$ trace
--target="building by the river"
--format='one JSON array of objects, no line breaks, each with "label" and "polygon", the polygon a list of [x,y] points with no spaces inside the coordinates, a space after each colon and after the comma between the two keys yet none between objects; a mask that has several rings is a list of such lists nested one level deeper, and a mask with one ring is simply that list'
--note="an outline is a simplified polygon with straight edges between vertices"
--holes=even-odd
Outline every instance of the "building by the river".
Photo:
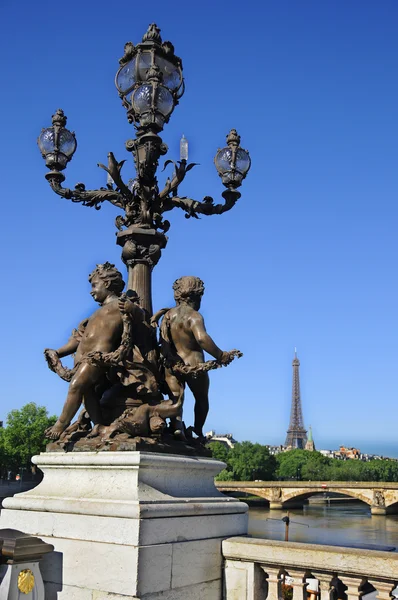
[{"label": "building by the river", "polygon": [[233,438],[233,434],[231,433],[218,434],[213,430],[211,430],[211,431],[205,434],[206,440],[208,442],[218,442],[222,443],[228,447],[232,449],[237,442],[238,441]]}]

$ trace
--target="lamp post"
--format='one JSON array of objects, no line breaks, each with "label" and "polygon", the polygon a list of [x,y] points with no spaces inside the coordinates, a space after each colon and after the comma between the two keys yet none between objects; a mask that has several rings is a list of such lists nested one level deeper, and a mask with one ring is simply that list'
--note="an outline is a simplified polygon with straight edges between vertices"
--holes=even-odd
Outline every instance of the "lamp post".
[{"label": "lamp post", "polygon": [[136,128],[136,137],[126,141],[126,149],[133,154],[136,177],[126,185],[121,176],[121,170],[125,161],[118,162],[110,151],[107,166],[99,164],[108,174],[107,187],[91,190],[80,182],[72,189],[62,187],[65,177],[62,172],[72,158],[77,146],[75,135],[65,127],[67,119],[62,110],[57,110],[52,119],[52,126],[42,130],[38,140],[39,147],[49,169],[46,178],[55,193],[67,199],[99,210],[103,201],[108,201],[125,213],[116,217],[117,242],[122,248],[122,258],[128,269],[128,288],[137,291],[142,308],[152,315],[151,284],[151,273],[167,243],[166,233],[171,224],[163,218],[164,213],[176,207],[185,211],[186,218],[225,213],[232,208],[240,196],[239,188],[250,167],[250,158],[248,152],[240,147],[240,137],[233,128],[227,136],[227,146],[217,152],[215,159],[216,168],[226,189],[222,194],[224,202],[216,205],[210,195],[199,201],[178,195],[178,187],[195,163],[188,164],[188,143],[184,135],[180,144],[180,160],[176,162],[169,160],[164,165],[174,164],[174,174],[166,182],[163,189],[159,189],[156,174],[160,157],[167,154],[168,148],[159,135],[185,91],[181,59],[175,55],[174,48],[170,42],[162,42],[159,29],[155,24],[151,24],[140,43],[135,46],[130,42],[126,43],[115,82],[129,121]]}]

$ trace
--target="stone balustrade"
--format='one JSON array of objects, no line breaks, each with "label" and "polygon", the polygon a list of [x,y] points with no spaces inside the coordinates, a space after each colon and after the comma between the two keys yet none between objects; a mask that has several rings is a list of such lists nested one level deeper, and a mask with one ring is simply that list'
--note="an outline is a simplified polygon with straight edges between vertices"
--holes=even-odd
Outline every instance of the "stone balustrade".
[{"label": "stone balustrade", "polygon": [[358,600],[371,591],[377,590],[373,595],[379,600],[391,600],[398,595],[398,553],[385,552],[310,544],[278,541],[240,537],[226,539],[222,545],[225,562],[225,593],[224,600],[313,600],[317,598],[321,600]]}]

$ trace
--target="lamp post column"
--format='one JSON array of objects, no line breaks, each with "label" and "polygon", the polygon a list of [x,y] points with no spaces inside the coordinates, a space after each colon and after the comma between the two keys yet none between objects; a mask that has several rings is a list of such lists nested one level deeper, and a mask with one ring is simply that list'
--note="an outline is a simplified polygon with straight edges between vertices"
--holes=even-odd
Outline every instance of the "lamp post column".
[{"label": "lamp post column", "polygon": [[128,269],[128,283],[127,288],[136,292],[140,299],[140,305],[147,313],[150,318],[153,312],[152,303],[152,270],[159,260],[161,255],[161,250],[166,246],[167,238],[164,234],[154,229],[147,229],[136,226],[132,226],[127,229],[117,234],[117,244],[122,246],[122,259]]}]

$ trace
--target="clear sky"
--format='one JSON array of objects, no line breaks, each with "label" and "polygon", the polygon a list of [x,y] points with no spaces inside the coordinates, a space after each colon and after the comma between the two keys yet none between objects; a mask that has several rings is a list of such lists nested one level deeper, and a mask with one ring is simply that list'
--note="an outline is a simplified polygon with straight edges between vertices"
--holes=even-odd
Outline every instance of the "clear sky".
[{"label": "clear sky", "polygon": [[[125,117],[113,80],[125,41],[138,42],[154,20],[182,58],[187,90],[163,134],[171,158],[178,158],[179,140],[183,132],[190,142],[190,160],[201,164],[188,174],[180,192],[200,200],[207,194],[218,199],[223,188],[212,161],[230,128],[236,127],[252,157],[252,168],[241,189],[242,197],[231,213],[189,221],[176,210],[170,216],[169,244],[154,272],[154,309],[172,305],[172,281],[183,274],[199,275],[207,284],[202,307],[209,333],[223,349],[240,348],[245,356],[227,368],[211,373],[211,407],[206,429],[233,433],[236,438],[274,444],[284,442],[290,414],[291,390],[291,363],[296,345],[301,363],[302,400],[306,427],[311,424],[318,448],[335,448],[340,444],[360,446],[361,450],[398,456],[397,428],[398,298],[397,272],[398,242],[398,49],[396,0],[333,0],[285,0],[176,3],[158,1],[109,4],[103,0],[67,1],[58,10],[52,2],[2,2],[0,48],[2,81],[0,103],[1,157],[2,345],[0,418],[31,400],[47,406],[50,412],[59,414],[68,386],[47,369],[42,352],[45,347],[59,347],[79,321],[95,309],[86,277],[96,264],[108,260],[124,270],[115,241],[114,218],[120,213],[110,205],[97,212],[55,196],[44,179],[46,168],[36,145],[36,137],[58,107],[63,108],[78,139],[78,151],[66,171],[67,187],[83,180],[88,188],[104,186],[106,174],[96,167],[113,150],[118,160],[127,159],[124,177],[134,176],[133,165],[123,143],[135,134]],[[192,423],[192,399],[186,399],[186,424]]]}]

